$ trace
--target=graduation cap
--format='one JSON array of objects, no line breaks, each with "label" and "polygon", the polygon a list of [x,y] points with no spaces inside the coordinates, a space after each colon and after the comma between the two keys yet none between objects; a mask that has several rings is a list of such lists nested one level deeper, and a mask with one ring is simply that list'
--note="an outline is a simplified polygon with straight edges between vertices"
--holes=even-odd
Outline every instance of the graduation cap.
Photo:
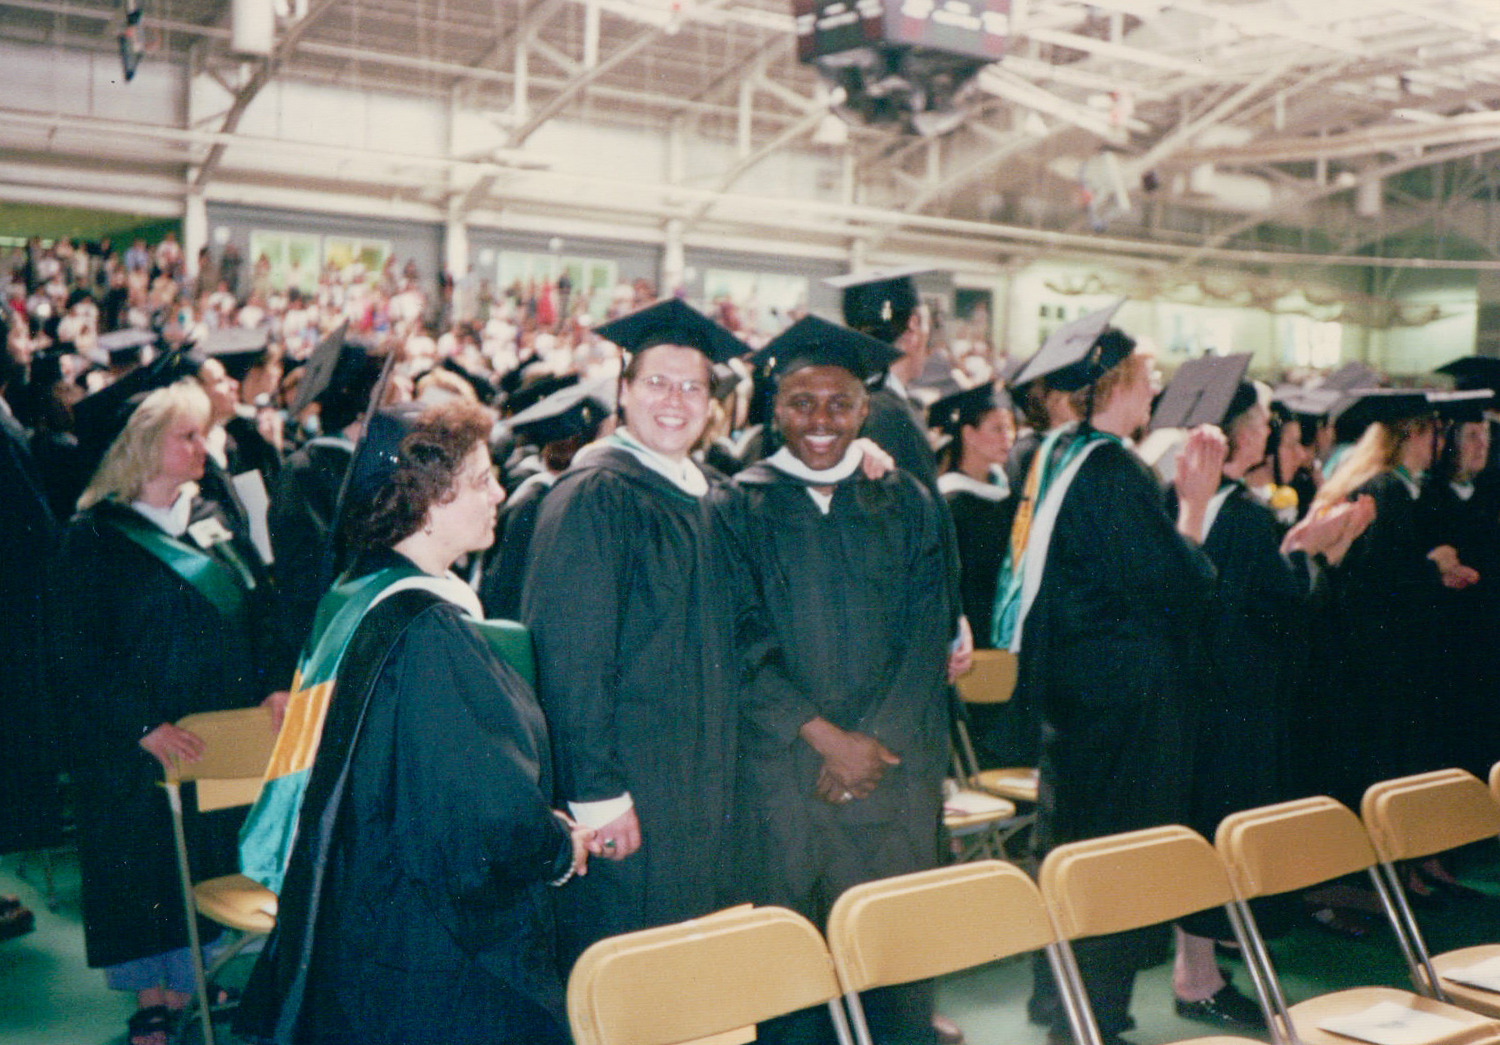
[{"label": "graduation cap", "polygon": [[932,404],[927,411],[927,426],[938,429],[955,438],[964,425],[974,425],[993,409],[1010,409],[1009,397],[998,384],[986,383],[942,397]]},{"label": "graduation cap", "polygon": [[1150,423],[1151,430],[1166,428],[1191,428],[1205,424],[1224,426],[1257,401],[1255,387],[1243,380],[1251,358],[1249,352],[1222,356],[1203,356],[1183,363],[1159,398]]},{"label": "graduation cap", "polygon": [[575,384],[556,392],[512,417],[508,423],[511,431],[528,442],[538,446],[584,434],[596,429],[612,412],[612,403],[598,392],[593,382],[589,385]]},{"label": "graduation cap", "polygon": [[1363,364],[1352,361],[1343,365],[1325,377],[1320,387],[1349,391],[1371,389],[1377,387],[1380,379],[1377,373]]},{"label": "graduation cap", "polygon": [[80,452],[87,458],[91,472],[124,429],[132,413],[150,393],[189,376],[190,368],[186,363],[181,352],[166,353],[144,366],[135,369],[99,391],[82,398],[73,407],[74,430],[79,442]]},{"label": "graduation cap", "polygon": [[578,373],[570,373],[562,375],[546,374],[518,388],[507,397],[505,403],[507,409],[514,415],[524,412],[545,399],[559,392],[577,385],[581,379]]},{"label": "graduation cap", "polygon": [[1436,408],[1439,416],[1448,422],[1457,423],[1478,422],[1484,420],[1484,412],[1491,404],[1494,398],[1494,392],[1488,388],[1451,391],[1429,391],[1426,396]]},{"label": "graduation cap", "polygon": [[1434,372],[1450,376],[1454,379],[1456,389],[1463,391],[1483,389],[1500,392],[1500,358],[1481,356],[1467,356],[1453,361],[1439,368]]},{"label": "graduation cap", "polygon": [[1092,384],[1127,357],[1134,348],[1134,340],[1108,326],[1114,315],[1125,302],[1124,297],[1113,304],[1064,324],[1053,331],[1036,354],[1031,357],[1011,379],[1010,386],[1016,388],[1040,378],[1046,377],[1050,386],[1064,392],[1075,391]]},{"label": "graduation cap", "polygon": [[494,384],[484,377],[475,373],[449,356],[440,363],[441,368],[455,374],[471,387],[480,403],[487,405],[493,402],[498,392]]},{"label": "graduation cap", "polygon": [[934,271],[928,266],[908,266],[879,269],[825,279],[824,284],[842,291],[842,309],[845,322],[855,329],[877,332],[882,338],[892,341],[902,333],[907,318],[920,301],[914,277]]},{"label": "graduation cap", "polygon": [[696,349],[707,356],[711,363],[725,363],[747,352],[746,344],[725,328],[704,316],[680,300],[673,298],[644,308],[624,317],[593,327],[594,333],[631,353],[639,353],[663,343]]},{"label": "graduation cap", "polygon": [[1341,441],[1351,441],[1373,422],[1388,423],[1437,413],[1438,409],[1425,390],[1415,389],[1366,388],[1349,390],[1350,404],[1342,410],[1337,419]]},{"label": "graduation cap", "polygon": [[96,343],[98,351],[107,357],[109,365],[116,367],[127,366],[140,361],[142,351],[148,346],[154,346],[158,341],[158,334],[154,331],[135,328],[125,328],[98,336]]},{"label": "graduation cap", "polygon": [[1287,385],[1276,389],[1273,395],[1273,402],[1284,406],[1289,413],[1295,416],[1315,421],[1330,415],[1346,396],[1340,390],[1329,388],[1304,388],[1294,385]]},{"label": "graduation cap", "polygon": [[368,508],[381,488],[389,480],[401,463],[400,443],[413,429],[424,408],[416,404],[404,404],[397,406],[373,410],[366,424],[352,459],[341,504],[361,509]]},{"label": "graduation cap", "polygon": [[883,372],[903,354],[888,344],[866,334],[839,326],[809,314],[794,323],[755,354],[753,360],[774,380],[806,366],[834,366],[847,370],[862,382]]},{"label": "graduation cap", "polygon": [[193,354],[203,359],[217,359],[230,377],[241,380],[264,356],[270,340],[270,332],[262,328],[251,328],[232,326],[209,331],[193,348]]},{"label": "graduation cap", "polygon": [[711,367],[710,378],[710,391],[713,398],[722,402],[735,392],[740,380],[739,374],[726,363],[716,363]]},{"label": "graduation cap", "polygon": [[297,395],[290,407],[291,415],[297,416],[320,397],[331,385],[340,361],[349,325],[347,319],[320,341],[307,359],[305,372],[302,376]]}]

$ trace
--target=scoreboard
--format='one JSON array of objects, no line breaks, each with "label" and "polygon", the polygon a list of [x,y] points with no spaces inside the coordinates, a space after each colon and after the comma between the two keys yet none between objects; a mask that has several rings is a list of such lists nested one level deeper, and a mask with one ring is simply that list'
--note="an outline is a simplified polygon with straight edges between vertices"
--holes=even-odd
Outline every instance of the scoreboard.
[{"label": "scoreboard", "polygon": [[911,48],[968,58],[987,63],[1003,58],[1009,29],[1009,0],[793,0],[799,59],[805,63],[835,58],[845,52],[875,47]]}]

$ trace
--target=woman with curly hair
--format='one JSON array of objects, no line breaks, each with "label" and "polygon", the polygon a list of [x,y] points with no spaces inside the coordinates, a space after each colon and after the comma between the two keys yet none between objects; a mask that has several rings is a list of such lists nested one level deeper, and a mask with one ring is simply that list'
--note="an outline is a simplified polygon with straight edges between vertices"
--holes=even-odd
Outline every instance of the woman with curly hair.
[{"label": "woman with curly hair", "polygon": [[[474,624],[481,611],[472,591],[448,571],[455,559],[490,545],[501,499],[486,445],[492,415],[476,405],[453,402],[412,415],[376,414],[356,459],[349,489],[349,536],[357,557],[351,570],[323,601],[283,729],[287,750],[316,746],[282,880],[277,927],[251,977],[240,1013],[240,1033],[279,1043],[566,1042],[562,987],[555,969],[546,887],[584,872],[589,834],[551,809],[549,737],[531,687],[491,647]],[[293,757],[278,744],[266,794],[296,774],[279,775],[278,759]],[[326,697],[326,719],[319,713],[319,688]]]}]

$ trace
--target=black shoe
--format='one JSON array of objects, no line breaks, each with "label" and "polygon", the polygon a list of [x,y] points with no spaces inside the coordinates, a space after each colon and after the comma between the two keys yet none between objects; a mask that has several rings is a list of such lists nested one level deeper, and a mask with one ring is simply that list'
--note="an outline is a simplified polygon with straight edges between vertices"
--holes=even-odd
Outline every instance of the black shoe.
[{"label": "black shoe", "polygon": [[1232,983],[1227,983],[1210,998],[1196,1001],[1175,1000],[1175,1012],[1182,1018],[1217,1024],[1235,1024],[1256,1029],[1265,1029],[1266,1025],[1263,1015],[1258,1005],[1235,988]]}]

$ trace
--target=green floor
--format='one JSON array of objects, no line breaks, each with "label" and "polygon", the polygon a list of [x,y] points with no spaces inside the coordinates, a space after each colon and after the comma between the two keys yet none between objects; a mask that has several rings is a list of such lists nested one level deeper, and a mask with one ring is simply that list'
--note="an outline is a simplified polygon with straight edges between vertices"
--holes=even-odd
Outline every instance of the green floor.
[{"label": "green floor", "polygon": [[[14,855],[0,860],[0,894],[18,894],[37,914],[36,932],[0,944],[0,1045],[118,1045],[125,1041],[124,1023],[134,1005],[130,998],[106,990],[100,973],[85,967],[79,912],[76,858],[61,855],[52,862],[52,909],[44,901],[45,862],[35,856],[24,862]],[[1320,991],[1365,983],[1405,986],[1405,970],[1391,937],[1381,932],[1357,943],[1338,939],[1310,927],[1297,928],[1273,944],[1273,954],[1292,1000]],[[963,1026],[972,1045],[1043,1045],[1045,1033],[1026,1021],[1024,1003],[1030,991],[1030,960],[1011,960],[950,977],[941,984],[940,1009]],[[1498,898],[1417,913],[1433,949],[1442,949],[1480,940],[1500,940],[1500,854],[1492,845],[1460,862],[1463,878]],[[1171,1009],[1169,966],[1163,963],[1138,977],[1133,1014],[1139,1026],[1126,1037],[1139,1045],[1152,1045],[1216,1032],[1215,1028],[1178,1019]],[[1234,962],[1236,982],[1249,993],[1248,977]]]}]

